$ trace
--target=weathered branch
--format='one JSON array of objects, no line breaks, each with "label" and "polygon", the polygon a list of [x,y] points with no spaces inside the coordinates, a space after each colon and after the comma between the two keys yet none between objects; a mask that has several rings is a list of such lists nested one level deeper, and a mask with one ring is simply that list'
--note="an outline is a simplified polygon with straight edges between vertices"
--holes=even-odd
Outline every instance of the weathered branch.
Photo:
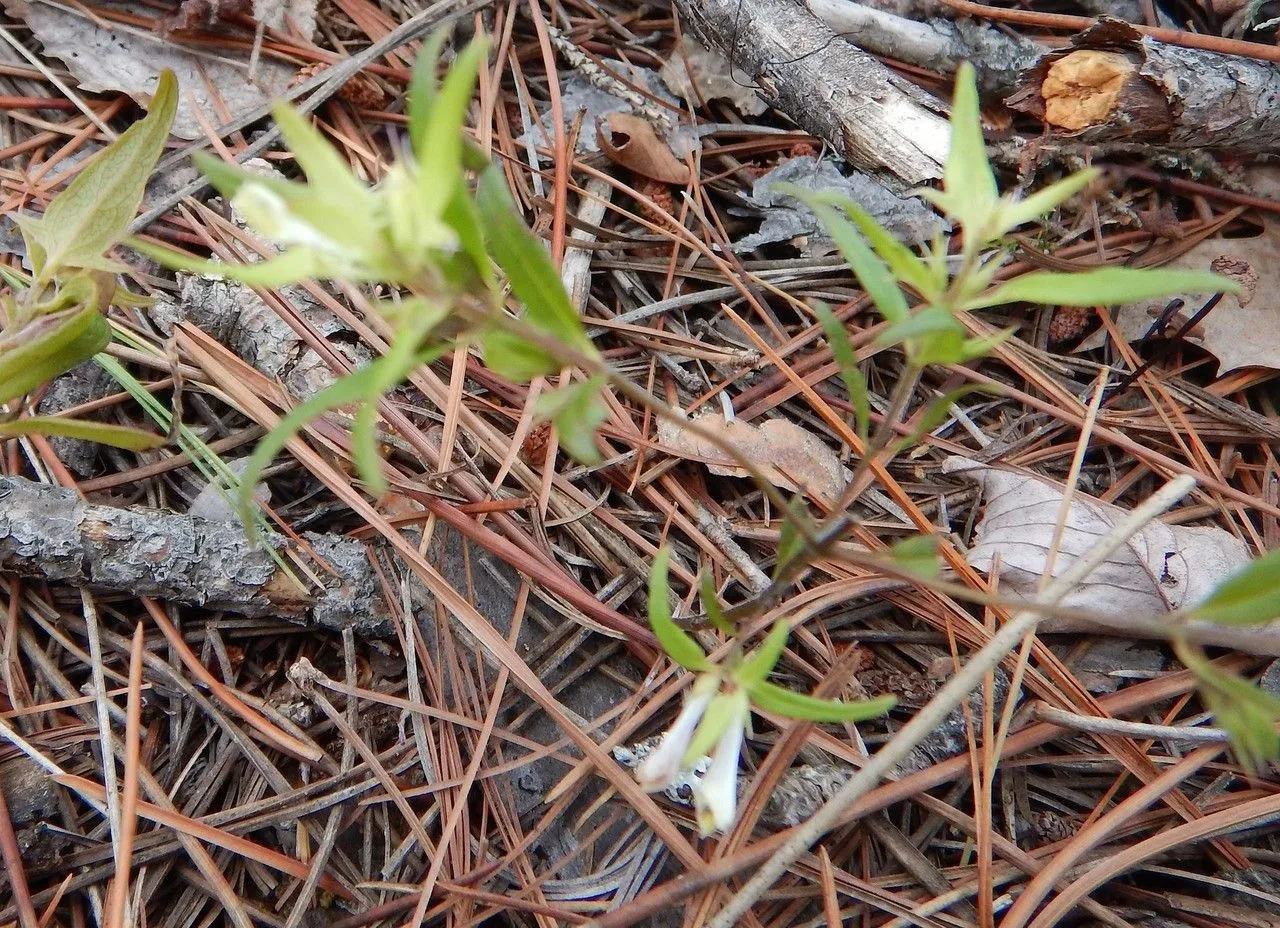
[{"label": "weathered branch", "polygon": [[682,15],[707,44],[717,46],[736,67],[749,74],[759,85],[760,93],[809,132],[827,141],[843,158],[858,168],[875,174],[899,187],[914,187],[940,176],[950,139],[949,126],[926,95],[847,42],[839,41],[825,24],[793,0],[675,0]]},{"label": "weathered branch", "polygon": [[[268,534],[262,547],[252,547],[239,523],[210,521],[172,513],[124,509],[87,503],[73,491],[11,477],[0,477],[0,570],[93,588],[105,592],[152,596],[245,615],[313,621],[329,628],[353,627],[366,634],[386,630],[386,620],[364,543],[340,536],[310,533],[301,536],[325,563],[308,567],[327,587],[304,593],[276,564],[266,546],[283,549],[285,538]],[[326,565],[337,572],[338,579],[326,570]]]},{"label": "weathered branch", "polygon": [[865,50],[948,74],[954,73],[963,60],[974,62],[982,92],[1007,96],[1017,88],[1025,72],[1036,65],[1046,49],[1033,41],[1009,34],[978,20],[952,20],[943,18],[911,19],[877,7],[882,4],[866,4],[850,0],[806,0],[810,10],[839,36]]},{"label": "weathered branch", "polygon": [[1028,74],[1021,91],[1008,101],[1012,107],[1041,117],[1056,134],[1091,142],[1124,140],[1159,144],[1179,149],[1211,148],[1246,154],[1270,153],[1280,149],[1280,73],[1272,63],[1164,44],[1144,37],[1125,22],[1106,20],[1073,38],[1071,48],[1049,54]]}]

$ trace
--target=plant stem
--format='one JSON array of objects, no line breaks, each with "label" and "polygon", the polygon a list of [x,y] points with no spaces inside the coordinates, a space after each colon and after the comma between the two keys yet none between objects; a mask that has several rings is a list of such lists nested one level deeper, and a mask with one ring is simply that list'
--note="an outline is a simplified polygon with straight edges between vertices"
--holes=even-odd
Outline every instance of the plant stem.
[{"label": "plant stem", "polygon": [[[872,789],[950,714],[1039,622],[1040,613],[1032,608],[1021,611],[995,633],[989,642],[949,679],[936,695],[878,752],[780,848],[714,918],[707,928],[732,928],[790,866],[840,820],[846,810]],[[1126,517],[1037,597],[1037,604],[1054,604],[1143,527],[1173,505],[1195,486],[1194,478],[1183,474],[1168,483]]]}]

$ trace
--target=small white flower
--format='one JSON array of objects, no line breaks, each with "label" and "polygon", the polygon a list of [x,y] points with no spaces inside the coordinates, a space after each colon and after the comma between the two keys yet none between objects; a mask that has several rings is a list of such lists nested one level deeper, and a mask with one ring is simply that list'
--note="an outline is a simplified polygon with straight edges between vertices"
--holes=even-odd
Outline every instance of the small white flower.
[{"label": "small white flower", "polygon": [[344,258],[349,250],[305,221],[293,215],[285,199],[264,184],[250,182],[241,186],[232,199],[231,205],[243,215],[248,224],[260,233],[283,246],[294,246],[310,248],[319,253]]},{"label": "small white flower", "polygon": [[635,774],[640,786],[647,791],[660,791],[672,782],[681,771],[685,754],[708,706],[718,690],[719,681],[711,676],[700,676],[693,686],[678,717],[662,739],[657,749],[648,755],[636,769]]},{"label": "small white flower", "polygon": [[746,693],[741,689],[724,697],[734,703],[735,714],[714,747],[710,768],[693,789],[696,817],[700,831],[704,837],[716,831],[727,831],[733,827],[736,817],[739,759],[750,717],[749,701]]}]

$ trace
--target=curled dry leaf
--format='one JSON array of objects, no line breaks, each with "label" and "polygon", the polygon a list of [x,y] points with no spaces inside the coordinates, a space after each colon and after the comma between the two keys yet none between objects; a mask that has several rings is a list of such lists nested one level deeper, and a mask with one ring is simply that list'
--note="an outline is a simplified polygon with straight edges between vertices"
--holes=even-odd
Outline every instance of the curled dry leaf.
[{"label": "curled dry leaf", "polygon": [[673,93],[697,105],[707,100],[718,99],[728,100],[742,115],[759,115],[767,109],[767,104],[756,92],[749,76],[733,67],[726,57],[716,50],[709,50],[685,33],[658,74]]},{"label": "curled dry leaf", "polygon": [[603,124],[597,124],[597,140],[601,150],[614,162],[639,174],[663,182],[682,185],[690,181],[689,167],[676,158],[668,144],[659,137],[650,123],[640,117],[627,113],[615,112],[608,114]]},{"label": "curled dry leaf", "polygon": [[[787,420],[770,419],[757,426],[740,419],[728,420],[717,414],[707,413],[692,420],[705,430],[717,433],[745,457],[760,466],[767,478],[777,486],[829,502],[837,500],[845,489],[847,477],[836,453],[816,436]],[[662,419],[658,426],[658,439],[664,451],[705,464],[713,474],[747,478],[748,472],[734,463],[719,449],[699,435],[674,423]]]},{"label": "curled dry leaf", "polygon": [[[1048,617],[1040,627],[1047,632],[1092,631],[1135,637],[1162,637],[1165,629],[1159,618],[1173,609],[1189,608],[1205,600],[1216,586],[1252,560],[1245,543],[1219,528],[1170,525],[1157,521],[1149,524],[1065,596],[1061,606],[1095,612],[1098,622]],[[1064,493],[1059,485],[1031,474],[975,462],[960,456],[945,460],[943,472],[958,475],[982,487],[985,509],[966,560],[975,568],[990,573],[998,562],[1000,594],[1028,600],[1036,595],[1045,572]],[[1053,566],[1053,576],[1060,576],[1128,514],[1121,508],[1077,492],[1069,505],[1060,549]],[[1193,621],[1188,627],[1192,637],[1202,643],[1273,655],[1280,654],[1280,622],[1248,627],[1228,627]]]}]

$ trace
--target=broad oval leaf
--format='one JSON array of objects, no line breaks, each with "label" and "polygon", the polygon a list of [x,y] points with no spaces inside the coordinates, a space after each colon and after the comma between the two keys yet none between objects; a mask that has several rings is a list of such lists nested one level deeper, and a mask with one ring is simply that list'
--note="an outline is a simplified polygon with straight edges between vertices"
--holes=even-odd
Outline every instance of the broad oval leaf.
[{"label": "broad oval leaf", "polygon": [[709,664],[704,651],[691,636],[677,625],[672,618],[669,603],[669,584],[668,575],[671,552],[665,545],[659,551],[653,562],[648,591],[648,619],[657,639],[671,659],[691,671],[706,670]]},{"label": "broad oval leaf", "polygon": [[1117,305],[1184,293],[1240,293],[1240,285],[1231,279],[1206,271],[1171,269],[1142,269],[1119,267],[1106,267],[1082,272],[1034,272],[1022,275],[967,303],[965,308],[972,309],[1017,302],[1027,302],[1048,305],[1075,306]]},{"label": "broad oval leaf", "polygon": [[110,327],[98,311],[88,308],[56,317],[39,317],[14,335],[21,342],[14,347],[0,352],[0,402],[7,402],[23,395],[93,356],[104,348],[110,340]]},{"label": "broad oval leaf", "polygon": [[862,721],[884,715],[897,703],[894,697],[886,696],[871,700],[852,702],[829,700],[798,693],[769,682],[761,682],[750,690],[751,702],[763,710],[803,721],[835,723]]},{"label": "broad oval leaf", "polygon": [[1197,619],[1227,625],[1257,624],[1280,618],[1280,548],[1257,559],[1219,585],[1207,600],[1192,610],[1192,616]]},{"label": "broad oval leaf", "polygon": [[70,267],[115,271],[119,269],[103,254],[123,239],[143,197],[145,187],[166,140],[177,106],[177,81],[169,69],[161,72],[148,115],[133,124],[104,150],[52,201],[41,218],[16,216],[42,280],[49,281],[62,269]]}]

